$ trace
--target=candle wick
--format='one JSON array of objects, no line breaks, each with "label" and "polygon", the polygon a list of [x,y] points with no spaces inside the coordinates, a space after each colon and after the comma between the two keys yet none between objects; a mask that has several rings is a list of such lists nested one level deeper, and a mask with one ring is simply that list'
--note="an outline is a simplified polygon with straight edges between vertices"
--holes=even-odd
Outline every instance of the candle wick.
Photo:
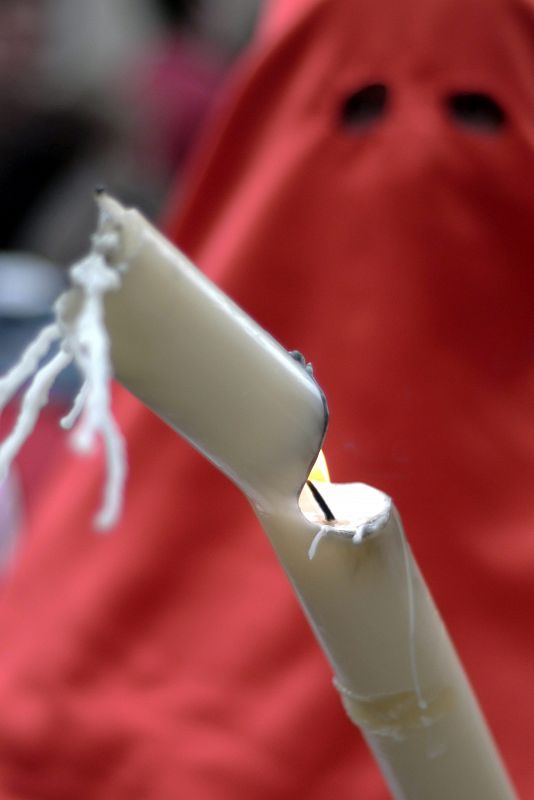
[{"label": "candle wick", "polygon": [[316,487],[309,479],[306,483],[312,494],[315,500],[321,509],[324,515],[326,521],[331,522],[335,521],[336,517],[335,516],[320,493]]}]

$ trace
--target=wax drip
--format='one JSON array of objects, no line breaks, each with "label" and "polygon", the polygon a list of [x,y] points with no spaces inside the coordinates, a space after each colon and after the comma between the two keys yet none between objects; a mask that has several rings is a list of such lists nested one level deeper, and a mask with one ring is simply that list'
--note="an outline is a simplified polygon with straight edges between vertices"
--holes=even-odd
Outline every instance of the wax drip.
[{"label": "wax drip", "polygon": [[[13,460],[35,427],[40,411],[47,404],[50,390],[56,378],[69,364],[74,363],[82,375],[82,387],[75,399],[71,411],[59,422],[63,428],[69,429],[76,425],[71,436],[71,444],[77,452],[86,454],[92,452],[99,437],[103,442],[107,468],[107,475],[102,506],[95,519],[95,526],[102,530],[112,527],[120,516],[126,472],[126,458],[124,441],[111,412],[111,382],[112,374],[109,339],[105,325],[103,305],[105,293],[120,288],[124,265],[110,267],[106,259],[118,246],[118,232],[106,230],[106,217],[102,212],[98,229],[92,240],[92,249],[86,257],[72,266],[69,273],[74,292],[69,290],[61,295],[54,306],[56,321],[42,330],[24,352],[19,361],[0,381],[0,410],[9,402],[28,379],[32,380],[22,399],[20,411],[12,431],[0,447],[0,478],[7,473]],[[50,354],[50,349],[55,342],[59,342],[59,352],[40,368],[39,363]]]},{"label": "wax drip", "polygon": [[313,540],[309,548],[308,552],[308,556],[309,560],[313,560],[316,554],[319,545],[323,538],[327,537],[331,530],[328,526],[325,525],[320,527]]},{"label": "wax drip", "polygon": [[410,667],[414,689],[419,707],[422,712],[428,708],[428,704],[423,695],[420,678],[417,660],[416,643],[416,610],[414,588],[414,576],[408,546],[404,532],[399,520],[397,528],[402,550],[406,576],[408,600],[408,625],[409,647]]},{"label": "wax drip", "polygon": [[315,557],[318,547],[322,540],[328,538],[336,538],[348,541],[355,545],[361,544],[368,538],[383,528],[389,518],[392,509],[389,505],[388,508],[374,517],[353,528],[344,528],[336,525],[334,516],[330,519],[326,520],[328,524],[321,526],[316,533],[308,551],[308,556],[311,561]]}]

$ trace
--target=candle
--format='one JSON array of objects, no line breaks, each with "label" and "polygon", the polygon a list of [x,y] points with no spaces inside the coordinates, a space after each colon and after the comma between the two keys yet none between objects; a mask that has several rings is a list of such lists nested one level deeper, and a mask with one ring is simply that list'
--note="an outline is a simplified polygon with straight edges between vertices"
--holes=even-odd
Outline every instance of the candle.
[{"label": "candle", "polygon": [[323,394],[305,368],[220,291],[136,211],[123,209],[116,201],[105,195],[98,199],[104,214],[103,230],[119,233],[120,247],[110,255],[114,263],[126,263],[121,290],[106,297],[106,325],[110,335],[113,366],[119,380],[230,477],[256,505],[260,507],[286,495],[289,485],[295,492],[302,487],[324,437],[327,416]]},{"label": "candle", "polygon": [[[323,394],[303,362],[291,356],[224,295],[138,213],[103,195],[98,199],[103,213],[98,237],[109,242],[105,257],[121,271],[121,287],[106,296],[105,313],[116,377],[232,479],[248,497],[281,562],[334,671],[334,681],[351,720],[360,727],[395,797],[410,800],[506,800],[515,796],[470,687],[404,537],[399,517],[389,497],[363,484],[339,485],[313,481],[308,489],[305,482],[322,444],[328,416]],[[74,289],[62,300],[63,318],[75,319],[80,307],[80,289]]]},{"label": "candle", "polygon": [[362,484],[323,484],[318,485],[322,496],[336,517],[324,542],[320,544],[312,561],[305,561],[304,550],[317,528],[309,531],[309,523],[325,524],[310,496],[300,498],[305,521],[294,510],[259,516],[294,586],[314,631],[334,669],[335,683],[350,718],[360,728],[396,798],[444,800],[476,798],[509,799],[515,797],[468,682],[423,579],[409,550],[398,514],[389,497],[377,490]]},{"label": "candle", "polygon": [[[310,492],[302,488],[324,437],[327,416],[321,391],[307,371],[203,276],[135,210],[124,210],[115,200],[103,195],[99,202],[105,213],[104,227],[117,233],[120,241],[110,260],[127,265],[122,288],[107,297],[106,314],[114,368],[119,379],[237,483],[251,502],[284,567],[335,673],[335,682],[350,718],[360,727],[396,798],[434,800],[506,800],[514,795],[466,677],[405,540],[398,514],[387,495],[361,484],[316,484],[336,519],[327,520]],[[308,554],[315,543],[316,551],[312,560]]]}]

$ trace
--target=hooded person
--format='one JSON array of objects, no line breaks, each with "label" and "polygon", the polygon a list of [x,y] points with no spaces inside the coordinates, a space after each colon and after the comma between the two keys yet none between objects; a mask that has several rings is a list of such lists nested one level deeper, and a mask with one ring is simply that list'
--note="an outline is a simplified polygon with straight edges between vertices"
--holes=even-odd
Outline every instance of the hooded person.
[{"label": "hooded person", "polygon": [[[532,689],[534,570],[534,357],[532,348],[534,132],[534,3],[528,0],[283,0],[273,3],[198,157],[185,209],[167,214],[166,228],[200,267],[284,345],[304,352],[328,398],[332,418],[325,451],[336,481],[364,480],[394,496],[414,550],[458,648],[521,796],[534,793]],[[4,793],[17,798],[241,798],[322,800],[326,797],[384,800],[388,793],[359,736],[343,714],[325,663],[269,546],[240,493],[125,391],[118,389],[116,411],[128,439],[130,473],[123,519],[107,539],[90,531],[101,480],[100,464],[68,459],[33,521],[0,612],[0,743],[0,774]]]}]

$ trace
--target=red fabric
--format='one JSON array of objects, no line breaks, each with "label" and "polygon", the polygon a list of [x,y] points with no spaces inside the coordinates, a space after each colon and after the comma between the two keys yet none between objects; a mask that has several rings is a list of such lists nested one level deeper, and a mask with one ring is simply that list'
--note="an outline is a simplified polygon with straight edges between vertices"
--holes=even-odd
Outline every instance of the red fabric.
[{"label": "red fabric", "polygon": [[[31,438],[26,442],[16,460],[17,469],[21,485],[23,505],[22,514],[27,505],[35,506],[39,500],[41,492],[47,490],[48,484],[55,472],[55,467],[61,463],[61,459],[65,457],[66,443],[64,436],[58,436],[60,419],[68,410],[63,403],[55,401],[43,409]],[[0,442],[4,440],[12,431],[20,410],[20,401],[18,397],[16,402],[10,403],[2,412],[0,419]]]},{"label": "red fabric", "polygon": [[[460,651],[522,798],[534,796],[533,726],[534,412],[532,309],[534,293],[532,201],[534,181],[534,5],[522,0],[287,0],[274,5],[256,45],[233,85],[231,99],[198,160],[189,203],[179,222],[171,209],[167,227],[199,264],[287,347],[304,351],[327,395],[332,417],[325,450],[336,481],[366,480],[393,495],[403,515],[413,548]],[[345,718],[329,681],[329,672],[266,541],[237,490],[130,397],[119,390],[116,411],[129,439],[130,474],[124,518],[115,534],[100,538],[88,529],[103,479],[98,465],[70,461],[30,527],[30,539],[0,610],[0,775],[6,796],[46,800],[192,797],[196,800],[385,799],[388,794],[358,735]],[[489,94],[506,112],[505,126],[491,133],[452,117],[446,99],[459,91]],[[391,103],[372,126],[347,130],[339,122],[346,95],[376,82],[388,86]]]},{"label": "red fabric", "polygon": [[157,44],[155,48],[144,54],[127,83],[127,96],[137,114],[137,123],[140,129],[140,156],[152,170],[163,170],[166,176],[182,168],[200,126],[213,102],[226,68],[220,55],[190,37],[176,35]]}]

